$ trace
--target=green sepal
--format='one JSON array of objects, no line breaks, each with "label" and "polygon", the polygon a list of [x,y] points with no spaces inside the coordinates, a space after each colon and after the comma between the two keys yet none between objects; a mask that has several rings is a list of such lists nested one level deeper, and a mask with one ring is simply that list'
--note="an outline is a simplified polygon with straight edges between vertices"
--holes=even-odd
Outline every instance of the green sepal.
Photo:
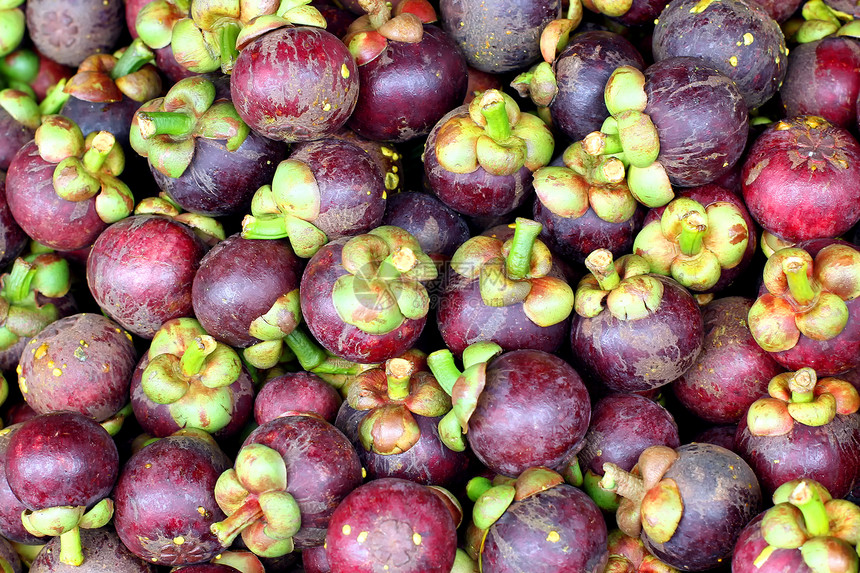
[{"label": "green sepal", "polygon": [[15,89],[5,89],[0,92],[0,106],[13,118],[18,122],[30,129],[34,130],[38,128],[41,123],[41,112],[39,106],[33,97],[26,93]]},{"label": "green sepal", "polygon": [[58,536],[77,527],[86,509],[84,506],[57,506],[33,511],[25,510],[22,514],[22,523],[27,531],[36,536]]},{"label": "green sepal", "polygon": [[191,18],[182,18],[175,23],[172,29],[171,44],[176,61],[188,70],[200,74],[214,72],[221,68],[220,45],[216,36],[200,29]]},{"label": "green sepal", "polygon": [[252,443],[242,447],[237,456],[234,466],[239,481],[248,492],[260,494],[271,491],[284,491],[287,487],[287,469],[282,456],[278,451],[259,443]]},{"label": "green sepal", "polygon": [[466,444],[459,419],[452,410],[445,415],[438,423],[438,431],[440,439],[451,451],[461,452],[466,450]]},{"label": "green sepal", "polygon": [[467,497],[473,502],[477,501],[486,491],[493,487],[493,482],[488,477],[479,476],[471,479],[467,482],[466,489]]},{"label": "green sepal", "polygon": [[468,423],[477,406],[477,403],[486,383],[486,373],[487,363],[483,362],[471,366],[465,369],[462,375],[455,384],[452,390],[452,411],[456,416],[460,423],[461,430],[464,435],[468,432]]},{"label": "green sepal", "polygon": [[283,341],[279,339],[265,341],[252,345],[244,349],[242,355],[245,361],[254,367],[262,370],[272,368],[280,363],[285,347]]},{"label": "green sepal", "polygon": [[108,498],[104,498],[83,515],[78,524],[79,527],[86,529],[96,529],[106,526],[110,521],[114,513],[114,503],[112,499]]},{"label": "green sepal", "polygon": [[158,404],[168,404],[175,403],[186,395],[190,388],[190,382],[177,376],[177,372],[179,368],[179,358],[173,354],[161,354],[152,359],[142,373],[141,387],[149,399]]},{"label": "green sepal", "polygon": [[265,492],[260,494],[258,500],[266,520],[266,524],[264,530],[266,534],[274,539],[282,540],[290,538],[297,534],[301,526],[301,510],[294,497],[288,492],[278,490]]},{"label": "green sepal", "polygon": [[202,115],[196,124],[192,135],[215,140],[226,140],[226,147],[228,151],[235,151],[240,147],[251,132],[250,127],[241,119],[231,101],[220,101],[212,104]]},{"label": "green sepal", "polygon": [[15,8],[0,10],[0,57],[8,55],[20,45],[24,37],[26,27],[25,16],[23,10]]},{"label": "green sepal", "polygon": [[182,175],[191,163],[196,148],[196,144],[193,138],[176,141],[159,138],[152,138],[149,143],[147,155],[150,163],[155,169],[167,177],[178,178]]},{"label": "green sepal", "polygon": [[650,208],[655,208],[668,204],[674,197],[674,191],[665,169],[657,160],[642,169],[631,164],[627,171],[627,186],[637,201]]},{"label": "green sepal", "polygon": [[514,500],[516,493],[515,487],[511,485],[498,485],[492,487],[483,493],[475,503],[473,510],[473,519],[474,525],[480,529],[489,529],[505,512]]},{"label": "green sepal", "polygon": [[249,335],[263,341],[272,341],[279,340],[294,330],[301,320],[301,314],[299,290],[296,289],[279,297],[273,304],[269,311],[253,320],[249,327]]}]

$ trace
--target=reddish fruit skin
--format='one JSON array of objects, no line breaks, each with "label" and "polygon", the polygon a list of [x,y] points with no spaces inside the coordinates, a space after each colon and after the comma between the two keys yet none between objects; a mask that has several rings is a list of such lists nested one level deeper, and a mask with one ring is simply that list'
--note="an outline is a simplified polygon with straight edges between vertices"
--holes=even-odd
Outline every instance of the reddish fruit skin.
[{"label": "reddish fruit skin", "polygon": [[355,61],[343,43],[331,33],[319,28],[301,26],[280,28],[255,39],[240,52],[231,75],[231,90],[232,100],[240,116],[253,129],[269,139],[291,142],[318,139],[335,132],[345,124],[355,107],[359,88],[358,70]]},{"label": "reddish fruit skin", "polygon": [[207,252],[201,261],[192,283],[192,299],[195,316],[206,331],[218,340],[236,348],[244,348],[258,342],[248,331],[252,321],[268,312],[279,297],[294,290],[299,286],[302,264],[286,240],[261,240],[243,239],[238,233],[220,242]]},{"label": "reddish fruit skin", "polygon": [[197,74],[188,70],[178,63],[175,58],[172,50],[172,46],[168,46],[154,50],[155,54],[155,62],[158,68],[171,83],[175,83],[184,78],[193,76]]},{"label": "reddish fruit skin", "polygon": [[771,125],[756,140],[746,157],[742,173],[743,196],[751,215],[765,230],[793,242],[817,238],[835,237],[849,230],[860,218],[860,187],[856,184],[860,176],[860,145],[848,131],[811,116],[803,116]]},{"label": "reddish fruit skin", "polygon": [[741,93],[731,80],[698,58],[674,57],[657,62],[645,70],[647,102],[645,113],[650,115],[660,137],[660,152],[658,158],[674,185],[686,187],[708,184],[730,170],[743,154],[748,136],[748,112]]},{"label": "reddish fruit skin", "polygon": [[[10,380],[14,379],[16,370],[23,352],[31,337],[20,337],[16,343],[4,350],[0,351],[0,371],[7,373],[13,377],[6,380]],[[65,296],[58,298],[43,297],[37,292],[36,299],[39,304],[54,304],[58,311],[61,318],[75,314],[78,310],[77,304],[70,291]],[[4,421],[9,421],[4,418]]]},{"label": "reddish fruit skin", "polygon": [[124,29],[123,1],[117,0],[88,0],[71,3],[54,0],[33,0],[26,5],[26,23],[30,38],[41,53],[61,64],[77,67],[86,57],[94,53],[109,53],[116,45]]},{"label": "reddish fruit skin", "polygon": [[76,72],[75,68],[60,64],[46,57],[42,54],[35,50],[39,58],[39,68],[37,76],[30,84],[36,95],[38,101],[43,100],[47,96],[47,91],[55,85],[63,78],[71,78]]},{"label": "reddish fruit skin", "polygon": [[470,458],[466,452],[456,452],[448,448],[439,438],[438,424],[442,417],[426,417],[415,414],[413,416],[419,428],[420,436],[417,442],[407,451],[399,454],[383,455],[366,450],[359,439],[358,426],[368,412],[352,409],[345,400],[338,413],[335,424],[351,441],[370,480],[382,478],[400,478],[424,485],[436,485],[444,487],[450,487],[462,481],[469,464]]},{"label": "reddish fruit skin", "polygon": [[[583,573],[602,573],[609,557],[607,546],[607,528],[601,511],[585,493],[567,484],[561,484],[513,503],[499,519],[489,529],[481,550],[480,561],[481,571],[488,573],[521,573],[541,571],[575,571]],[[550,534],[555,531],[559,537],[555,542]]]},{"label": "reddish fruit skin", "polygon": [[823,117],[835,125],[846,128],[851,127],[855,121],[855,104],[860,93],[860,43],[849,37],[830,36],[818,41],[796,46],[790,51],[788,72],[780,91],[780,95],[787,117],[802,115],[814,115]]},{"label": "reddish fruit skin", "polygon": [[279,417],[258,427],[246,439],[243,446],[253,443],[262,444],[279,452],[286,463],[288,491],[295,499],[301,511],[302,527],[293,539],[297,550],[320,545],[325,541],[326,530],[333,513],[347,494],[360,485],[362,480],[361,463],[349,440],[334,426],[312,415],[296,415]]},{"label": "reddish fruit skin", "polygon": [[589,395],[578,373],[565,361],[551,354],[535,350],[519,350],[502,354],[487,365],[485,388],[478,399],[477,406],[469,421],[467,439],[477,458],[493,472],[513,477],[534,466],[558,467],[567,462],[585,436],[591,412]]},{"label": "reddish fruit skin", "polygon": [[335,418],[342,402],[340,395],[334,388],[315,374],[306,372],[296,372],[278,376],[267,381],[260,390],[256,397],[254,404],[254,414],[257,424],[261,425],[288,412],[310,412],[318,415],[330,423],[334,423]]},{"label": "reddish fruit skin", "polygon": [[138,34],[136,30],[136,21],[138,14],[142,8],[154,0],[126,0],[124,4],[125,6],[125,18],[126,26],[130,34],[133,39],[138,37]]},{"label": "reddish fruit skin", "polygon": [[855,413],[850,415],[836,414],[834,420],[823,426],[813,427],[796,422],[789,433],[779,436],[755,436],[749,431],[746,415],[740,419],[735,439],[736,451],[752,466],[761,482],[762,488],[768,497],[780,485],[793,479],[808,478],[819,482],[836,498],[841,498],[848,494],[860,474],[860,414]]},{"label": "reddish fruit skin", "polygon": [[20,227],[13,217],[6,198],[6,177],[4,173],[0,178],[0,267],[4,268],[14,261],[14,260],[24,249],[29,241],[29,237]]},{"label": "reddish fruit skin", "polygon": [[462,103],[466,93],[468,78],[466,62],[449,36],[435,25],[424,25],[422,40],[416,44],[389,40],[381,55],[359,67],[360,88],[357,103],[348,124],[357,134],[368,139],[380,141],[403,142],[427,134],[442,116]]},{"label": "reddish fruit skin", "polygon": [[734,439],[737,428],[737,424],[732,425],[718,426],[713,426],[699,433],[691,442],[702,442],[716,445],[737,453],[735,449],[735,443]]},{"label": "reddish fruit skin", "polygon": [[[147,445],[128,460],[119,478],[114,495],[115,504],[114,523],[119,536],[127,548],[147,562],[173,566],[210,560],[224,549],[210,530],[211,525],[226,518],[214,499],[214,487],[218,478],[230,465],[230,460],[217,447],[202,439],[190,436],[171,436]],[[184,541],[181,545],[174,543],[176,537],[182,537]]]},{"label": "reddish fruit skin", "polygon": [[[9,567],[11,567],[11,573],[22,573],[22,565],[18,554],[8,540],[2,539],[0,542],[0,560],[4,560]],[[4,561],[0,561],[1,564]]]},{"label": "reddish fruit skin", "polygon": [[[755,0],[774,20],[781,24],[790,17],[797,9],[801,4],[803,0]],[[792,68],[789,63],[789,70]]]},{"label": "reddish fruit skin", "polygon": [[576,359],[593,378],[602,381],[614,391],[627,392],[650,390],[672,382],[686,372],[693,363],[701,350],[704,339],[703,319],[697,304],[689,292],[672,279],[656,275],[650,275],[663,283],[663,299],[656,311],[641,319],[629,321],[618,320],[605,310],[592,319],[574,315],[571,326],[571,345]]},{"label": "reddish fruit skin", "polygon": [[[375,573],[387,565],[389,569],[412,573],[449,573],[454,562],[457,545],[456,526],[448,509],[438,495],[427,487],[397,478],[383,478],[365,484],[348,495],[333,514],[326,537],[326,553],[332,573]],[[360,540],[359,533],[368,532],[365,540]]]},{"label": "reddish fruit skin", "polygon": [[62,563],[59,558],[60,552],[60,537],[51,538],[45,547],[40,552],[29,569],[30,573],[64,573],[109,571],[113,573],[156,573],[156,568],[152,565],[145,562],[129,551],[123,544],[112,528],[105,527],[97,529],[81,529],[80,533],[84,560],[84,565],[75,566]]},{"label": "reddish fruit skin", "polygon": [[469,228],[464,219],[434,196],[423,192],[406,192],[393,194],[387,199],[385,215],[381,224],[398,226],[412,234],[418,241],[423,251],[429,255],[441,255],[449,259],[454,253],[470,236]]},{"label": "reddish fruit skin", "polygon": [[782,367],[756,343],[747,326],[747,317],[753,301],[740,297],[729,297],[715,300],[703,307],[705,339],[702,351],[691,368],[673,383],[673,391],[683,405],[701,419],[718,424],[730,424],[738,422],[752,403],[767,394],[768,383],[775,376],[784,371]]},{"label": "reddish fruit skin", "polygon": [[751,521],[743,530],[738,540],[733,553],[731,565],[732,573],[812,573],[811,569],[806,565],[799,550],[795,549],[776,549],[770,553],[765,562],[759,565],[753,563],[768,545],[761,532],[761,521],[766,512],[762,512]]},{"label": "reddish fruit skin", "polygon": [[604,89],[609,77],[616,68],[627,65],[644,71],[645,66],[643,58],[632,44],[624,37],[608,31],[596,30],[577,34],[556,59],[553,66],[559,90],[549,106],[554,125],[572,140],[577,141],[583,139],[588,133],[599,130],[609,114],[605,106]]},{"label": "reddish fruit skin", "polygon": [[71,251],[91,245],[107,226],[96,213],[94,197],[77,203],[60,198],[54,189],[52,179],[56,164],[47,162],[40,157],[35,142],[31,141],[20,149],[13,159],[8,171],[6,181],[6,197],[10,211],[17,222],[30,237],[51,248],[62,251]]},{"label": "reddish fruit skin", "polygon": [[623,15],[614,19],[627,26],[640,26],[652,23],[665,7],[669,0],[633,0],[631,8]]},{"label": "reddish fruit skin", "polygon": [[597,475],[603,475],[603,463],[612,463],[629,472],[638,461],[639,456],[646,448],[656,445],[664,445],[674,449],[680,445],[677,425],[671,414],[659,404],[647,398],[634,394],[612,394],[601,399],[594,406],[588,431],[583,441],[583,448],[576,456],[583,471],[589,469]]},{"label": "reddish fruit skin", "polygon": [[350,238],[344,237],[324,245],[309,261],[301,280],[300,289],[301,306],[303,318],[312,334],[323,347],[339,357],[355,362],[366,364],[377,364],[401,354],[412,347],[420,335],[426,322],[426,316],[419,319],[405,319],[399,327],[386,334],[380,335],[368,334],[342,320],[335,309],[332,299],[333,286],[336,280],[347,273],[341,263],[343,246]]},{"label": "reddish fruit skin", "polygon": [[6,476],[11,490],[28,509],[35,510],[60,506],[91,506],[109,495],[117,479],[119,460],[117,448],[111,436],[96,422],[76,412],[63,411],[40,415],[25,422],[11,437],[6,454]]},{"label": "reddish fruit skin", "polygon": [[444,124],[450,119],[468,116],[468,106],[463,105],[454,109],[440,119],[428,136],[423,156],[424,168],[430,189],[441,201],[460,214],[471,216],[502,216],[522,205],[527,197],[533,191],[531,172],[524,166],[512,175],[492,175],[479,166],[472,173],[456,174],[448,171],[438,163],[435,152],[437,135]]},{"label": "reddish fruit skin", "polygon": [[4,170],[8,170],[12,160],[19,149],[33,139],[35,130],[29,128],[19,122],[4,109],[0,108],[0,169]]},{"label": "reddish fruit skin", "polygon": [[720,563],[728,561],[736,541],[744,526],[759,512],[762,502],[762,493],[753,470],[735,453],[715,445],[694,443],[681,446],[676,450],[680,455],[663,477],[675,481],[684,503],[683,514],[674,535],[665,544],[654,544],[643,531],[642,539],[649,551],[667,564],[685,571],[701,571],[717,567]]},{"label": "reddish fruit skin", "polygon": [[305,573],[329,573],[331,571],[326,554],[326,550],[324,546],[319,546],[307,549],[301,552],[302,563]]},{"label": "reddish fruit skin", "polygon": [[0,535],[12,541],[32,545],[44,543],[44,539],[30,534],[23,526],[20,514],[28,508],[15,496],[10,488],[5,470],[8,447],[11,439],[15,432],[21,427],[22,423],[13,423],[4,415],[4,420],[8,425],[0,433]]},{"label": "reddish fruit skin", "polygon": [[132,333],[150,340],[165,321],[192,315],[192,280],[207,247],[187,225],[159,215],[136,215],[122,220],[110,226],[94,245],[87,261],[87,282],[94,299],[109,316]]}]

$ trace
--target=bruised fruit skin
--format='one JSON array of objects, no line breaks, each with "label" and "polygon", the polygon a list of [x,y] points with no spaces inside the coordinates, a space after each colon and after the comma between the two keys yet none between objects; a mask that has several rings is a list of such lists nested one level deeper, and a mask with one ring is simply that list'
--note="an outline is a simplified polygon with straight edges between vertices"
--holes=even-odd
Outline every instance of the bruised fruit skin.
[{"label": "bruised fruit skin", "polygon": [[746,156],[742,174],[743,196],[752,217],[767,231],[783,239],[794,242],[811,239],[836,237],[851,228],[860,218],[860,188],[856,184],[860,174],[860,145],[846,129],[835,126],[817,116],[801,116],[777,122],[766,129],[757,139]]},{"label": "bruised fruit skin", "polygon": [[210,531],[210,525],[225,517],[215,501],[213,492],[218,476],[229,467],[229,460],[213,441],[190,434],[167,437],[146,446],[131,457],[124,467],[116,486],[114,524],[118,534],[127,548],[147,562],[173,566],[209,560],[224,549]]},{"label": "bruised fruit skin", "polygon": [[62,573],[110,571],[116,573],[156,573],[156,567],[142,560],[129,551],[123,544],[111,527],[105,527],[97,529],[81,529],[81,541],[84,558],[84,566],[74,566],[62,563],[59,559],[60,549],[59,538],[51,539],[39,553],[30,568],[30,573]]},{"label": "bruised fruit skin", "polygon": [[72,4],[55,0],[36,0],[27,4],[26,14],[28,31],[33,42],[40,52],[52,60],[70,66],[77,66],[89,55],[99,52],[108,52],[115,46],[123,31],[124,17],[123,2],[119,0],[86,0]]},{"label": "bruised fruit skin", "polygon": [[357,573],[371,573],[383,570],[420,571],[424,573],[448,573],[453,565],[457,546],[456,523],[441,497],[428,487],[397,478],[385,478],[372,481],[356,489],[347,496],[332,516],[326,537],[326,553],[332,572],[349,571]]},{"label": "bruised fruit skin", "polygon": [[4,422],[10,425],[0,430],[0,535],[11,541],[31,545],[42,544],[45,540],[32,534],[23,527],[21,515],[27,508],[15,495],[10,488],[5,472],[6,458],[11,437],[21,427],[22,423],[15,423],[4,415]]}]

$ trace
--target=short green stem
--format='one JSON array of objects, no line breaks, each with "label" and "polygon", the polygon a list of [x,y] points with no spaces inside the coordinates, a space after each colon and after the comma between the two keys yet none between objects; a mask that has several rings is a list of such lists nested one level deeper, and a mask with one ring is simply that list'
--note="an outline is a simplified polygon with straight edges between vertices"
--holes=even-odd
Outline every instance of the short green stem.
[{"label": "short green stem", "polygon": [[582,144],[585,151],[591,156],[608,155],[619,153],[623,151],[619,134],[608,134],[598,131],[589,134],[584,138]]},{"label": "short green stem", "polygon": [[427,358],[427,364],[437,381],[447,394],[451,394],[454,385],[462,374],[456,365],[453,355],[450,350],[445,349],[431,353]]},{"label": "short green stem", "polygon": [[296,356],[303,369],[307,371],[311,371],[325,362],[327,357],[325,351],[321,348],[308,336],[300,328],[296,328],[283,339]]},{"label": "short green stem", "polygon": [[74,566],[80,566],[84,560],[81,543],[80,531],[79,527],[75,526],[71,530],[60,535],[60,562]]},{"label": "short green stem", "polygon": [[280,215],[276,215],[256,216],[246,215],[242,223],[242,237],[246,239],[281,239],[289,236],[287,229],[287,222],[285,217]]},{"label": "short green stem", "polygon": [[783,262],[782,269],[787,278],[788,286],[792,296],[797,303],[801,305],[807,305],[812,303],[818,294],[812,284],[807,274],[808,263],[799,257],[787,257]]},{"label": "short green stem", "polygon": [[791,392],[791,403],[810,403],[815,399],[814,391],[817,381],[817,376],[814,370],[808,367],[805,367],[795,372],[788,383],[789,389]]},{"label": "short green stem", "polygon": [[235,512],[222,521],[213,524],[210,529],[212,533],[216,535],[219,541],[224,547],[228,547],[236,537],[245,529],[264,516],[263,512],[256,497],[245,501]]},{"label": "short green stem", "polygon": [[829,519],[824,504],[815,488],[810,486],[806,481],[801,481],[791,494],[789,498],[789,502],[796,506],[800,510],[803,515],[806,527],[810,537],[816,537],[828,535],[830,531],[829,524]]},{"label": "short green stem", "polygon": [[110,133],[106,131],[101,131],[95,137],[90,148],[83,154],[82,162],[85,169],[91,173],[96,173],[102,168],[115,144],[115,137]]},{"label": "short green stem", "polygon": [[703,241],[707,228],[704,218],[697,213],[692,213],[682,221],[680,234],[678,238],[678,242],[681,253],[687,256],[695,256],[701,252],[703,245]]},{"label": "short green stem", "polygon": [[64,91],[68,79],[63,78],[55,85],[47,90],[46,96],[39,104],[39,110],[42,115],[53,115],[58,113],[69,99],[70,95]]},{"label": "short green stem", "polygon": [[116,63],[110,74],[111,78],[115,80],[135,72],[148,63],[154,61],[154,54],[150,48],[146,46],[140,38],[136,38],[128,47]]},{"label": "short green stem", "polygon": [[226,70],[231,70],[235,61],[238,56],[238,51],[236,44],[241,28],[238,23],[233,22],[222,26],[220,30],[220,51],[222,68]]},{"label": "short green stem", "polygon": [[503,142],[508,140],[511,135],[511,127],[504,99],[500,98],[481,107],[481,112],[487,122],[486,129],[487,135],[496,142]]},{"label": "short green stem", "polygon": [[196,338],[188,344],[180,360],[180,367],[182,374],[188,377],[198,374],[201,370],[208,356],[214,351],[217,344],[210,336]]},{"label": "short green stem", "polygon": [[607,249],[598,249],[589,254],[585,261],[585,265],[597,280],[601,290],[608,291],[612,290],[620,284],[621,279],[615,267],[612,253]]},{"label": "short green stem", "polygon": [[195,119],[189,114],[181,112],[161,112],[152,111],[148,112],[139,112],[138,117],[138,125],[142,138],[147,139],[155,135],[185,136],[189,134],[195,125]]},{"label": "short green stem", "polygon": [[517,217],[514,235],[511,241],[509,252],[506,259],[506,273],[511,280],[521,280],[528,276],[531,266],[531,257],[534,244],[542,229],[542,225],[532,220]]},{"label": "short green stem", "polygon": [[389,399],[398,401],[406,399],[409,396],[411,376],[414,369],[411,362],[407,360],[398,358],[390,359],[386,364],[387,392]]},{"label": "short green stem", "polygon": [[14,263],[10,273],[4,277],[3,288],[3,295],[9,304],[13,305],[22,303],[29,294],[32,281],[36,273],[35,267],[23,259],[19,258]]}]

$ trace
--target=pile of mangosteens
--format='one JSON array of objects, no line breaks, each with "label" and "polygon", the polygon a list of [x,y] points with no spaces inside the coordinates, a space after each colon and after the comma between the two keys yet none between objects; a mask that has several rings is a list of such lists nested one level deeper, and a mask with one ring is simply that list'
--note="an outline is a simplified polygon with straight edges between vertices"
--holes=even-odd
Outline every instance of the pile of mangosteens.
[{"label": "pile of mangosteens", "polygon": [[7,0],[0,17],[0,573],[676,573],[860,573],[860,9],[854,0],[33,0]]}]

